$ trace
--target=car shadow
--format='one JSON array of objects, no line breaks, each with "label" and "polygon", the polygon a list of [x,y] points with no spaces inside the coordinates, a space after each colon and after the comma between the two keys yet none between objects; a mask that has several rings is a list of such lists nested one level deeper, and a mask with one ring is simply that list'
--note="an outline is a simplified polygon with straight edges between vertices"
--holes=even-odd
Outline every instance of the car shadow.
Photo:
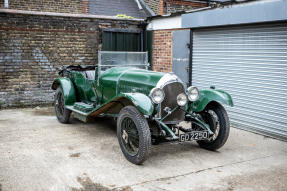
[{"label": "car shadow", "polygon": [[150,155],[150,158],[155,158],[153,159],[159,158],[163,158],[167,156],[175,156],[177,157],[183,155],[187,153],[193,152],[197,153],[204,152],[213,152],[201,149],[196,142],[180,143],[170,143],[166,142],[168,143],[162,143],[158,145],[153,145],[152,148]]},{"label": "car shadow", "polygon": [[94,130],[91,132],[92,131],[88,131],[93,134],[93,131],[95,134],[99,132],[99,131],[107,134],[108,135],[112,135],[116,136],[116,122],[113,118],[103,117],[95,117],[91,119],[87,122],[85,123],[73,117],[70,119],[70,123],[72,124],[84,126],[88,128],[89,129]]},{"label": "car shadow", "polygon": [[[198,153],[218,153],[215,151],[210,151],[200,148],[196,142],[177,143],[175,142],[165,142],[157,145],[152,145],[151,150],[151,152],[149,158],[152,160],[161,160],[169,156],[179,156],[184,155],[191,152]],[[95,138],[98,136],[99,132],[110,138],[114,138],[117,143],[117,132],[116,122],[113,118],[101,117],[96,117],[88,122],[84,123],[74,118],[71,121],[71,123],[79,124],[81,123],[85,125],[88,129],[92,129],[92,131],[89,131],[90,135],[91,136],[95,136]],[[117,148],[120,150],[120,147]]]}]

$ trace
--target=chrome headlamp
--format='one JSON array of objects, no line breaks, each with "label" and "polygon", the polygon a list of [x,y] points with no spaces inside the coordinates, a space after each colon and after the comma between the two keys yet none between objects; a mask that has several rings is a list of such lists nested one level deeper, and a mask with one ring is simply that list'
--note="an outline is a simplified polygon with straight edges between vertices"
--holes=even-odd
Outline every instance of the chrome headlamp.
[{"label": "chrome headlamp", "polygon": [[192,102],[196,101],[197,99],[198,101],[199,96],[199,92],[198,88],[197,88],[194,86],[190,86],[189,88],[188,86],[187,93],[188,99]]},{"label": "chrome headlamp", "polygon": [[187,102],[187,96],[183,93],[182,93],[178,95],[177,98],[177,104],[180,106],[184,106]]},{"label": "chrome headlamp", "polygon": [[164,91],[160,88],[153,88],[151,91],[149,96],[151,97],[152,101],[156,104],[160,104],[164,99],[165,95]]}]

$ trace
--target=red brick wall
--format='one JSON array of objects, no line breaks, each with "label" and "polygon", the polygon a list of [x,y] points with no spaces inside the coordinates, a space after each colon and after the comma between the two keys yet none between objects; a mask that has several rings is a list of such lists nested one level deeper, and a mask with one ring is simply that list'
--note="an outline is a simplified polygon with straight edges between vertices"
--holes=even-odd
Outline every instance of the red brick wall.
[{"label": "red brick wall", "polygon": [[160,5],[163,6],[163,3],[160,2],[164,0],[144,0],[144,1],[155,14],[158,15],[159,13]]},{"label": "red brick wall", "polygon": [[158,15],[162,15],[166,14],[164,8],[164,1],[162,0],[160,0],[158,11],[157,15],[158,13]]},{"label": "red brick wall", "polygon": [[199,2],[192,2],[180,0],[167,0],[166,3],[166,8],[164,7],[165,5],[164,0],[144,0],[147,5],[151,8],[156,15],[162,15],[179,11],[189,10],[199,8],[206,7],[207,5],[207,3],[198,1]]},{"label": "red brick wall", "polygon": [[172,70],[172,31],[174,30],[156,30],[158,31],[153,31],[153,36],[152,55],[152,69],[156,71],[165,72],[171,72]]},{"label": "red brick wall", "polygon": [[167,0],[166,7],[167,5],[167,13],[174,13],[174,12],[190,10],[195,9],[202,8],[207,6],[207,3],[203,2],[191,2],[179,0]]},{"label": "red brick wall", "polygon": [[152,54],[152,70],[162,72],[172,72],[172,62],[173,42],[173,32],[179,30],[187,30],[185,29],[170,29],[166,30],[157,30],[153,31],[153,35]]}]

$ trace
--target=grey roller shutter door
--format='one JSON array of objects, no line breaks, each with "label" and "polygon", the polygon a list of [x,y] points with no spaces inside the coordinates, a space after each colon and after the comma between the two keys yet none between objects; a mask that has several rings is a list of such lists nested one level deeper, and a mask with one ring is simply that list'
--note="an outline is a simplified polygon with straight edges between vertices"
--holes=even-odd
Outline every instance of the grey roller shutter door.
[{"label": "grey roller shutter door", "polygon": [[235,106],[234,108],[227,107],[232,125],[242,128],[282,139],[287,140],[287,24],[263,25],[215,29],[194,30],[193,37],[193,60],[192,79],[193,85],[203,88],[209,88],[210,85],[215,85],[216,89],[220,89],[225,90],[231,94],[233,98]]}]

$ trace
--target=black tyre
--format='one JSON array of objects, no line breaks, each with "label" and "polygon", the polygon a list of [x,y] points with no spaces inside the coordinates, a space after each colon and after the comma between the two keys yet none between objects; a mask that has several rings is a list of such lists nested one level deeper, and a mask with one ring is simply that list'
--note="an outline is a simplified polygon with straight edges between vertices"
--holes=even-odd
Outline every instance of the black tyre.
[{"label": "black tyre", "polygon": [[131,106],[125,106],[120,112],[117,121],[117,135],[120,146],[123,153],[127,160],[135,164],[142,164],[148,157],[150,152],[151,144],[151,136],[147,120],[144,117],[135,107]]},{"label": "black tyre", "polygon": [[201,115],[204,120],[207,124],[209,124],[211,130],[214,134],[215,135],[211,135],[209,139],[205,140],[197,141],[200,147],[204,148],[208,150],[216,150],[220,148],[224,145],[228,138],[230,129],[230,125],[228,116],[226,111],[223,106],[222,106],[218,104],[214,104],[207,107],[207,108]]},{"label": "black tyre", "polygon": [[64,96],[62,88],[59,86],[56,91],[54,99],[54,103],[55,111],[57,118],[61,123],[65,123],[65,124],[69,122],[71,111],[65,108],[64,105]]}]

